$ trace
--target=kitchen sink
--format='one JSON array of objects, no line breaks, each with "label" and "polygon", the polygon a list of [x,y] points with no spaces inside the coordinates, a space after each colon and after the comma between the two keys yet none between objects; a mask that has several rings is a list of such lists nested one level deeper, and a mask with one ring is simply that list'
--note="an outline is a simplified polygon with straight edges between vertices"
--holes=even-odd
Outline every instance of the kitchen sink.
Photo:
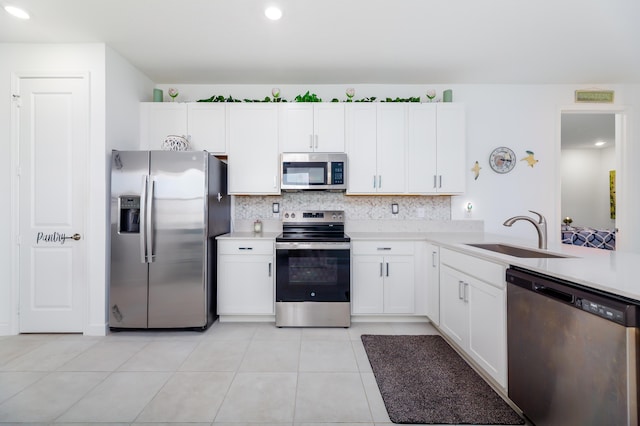
[{"label": "kitchen sink", "polygon": [[568,256],[530,249],[521,247],[497,243],[479,243],[477,244],[465,244],[470,246],[494,252],[512,256],[522,258],[567,258]]}]

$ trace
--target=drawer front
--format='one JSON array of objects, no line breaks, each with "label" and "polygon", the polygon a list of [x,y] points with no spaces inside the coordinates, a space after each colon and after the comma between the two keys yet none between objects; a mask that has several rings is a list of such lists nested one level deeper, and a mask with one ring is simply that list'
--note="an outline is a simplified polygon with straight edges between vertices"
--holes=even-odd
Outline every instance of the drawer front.
[{"label": "drawer front", "polygon": [[492,262],[445,248],[441,248],[440,253],[440,258],[441,264],[445,264],[468,275],[475,277],[496,287],[501,288],[505,288],[505,266],[497,263]]},{"label": "drawer front", "polygon": [[414,242],[410,241],[352,241],[352,254],[357,255],[414,255]]},{"label": "drawer front", "polygon": [[218,254],[262,254],[273,255],[274,251],[274,240],[253,240],[242,239],[238,240],[218,240]]}]

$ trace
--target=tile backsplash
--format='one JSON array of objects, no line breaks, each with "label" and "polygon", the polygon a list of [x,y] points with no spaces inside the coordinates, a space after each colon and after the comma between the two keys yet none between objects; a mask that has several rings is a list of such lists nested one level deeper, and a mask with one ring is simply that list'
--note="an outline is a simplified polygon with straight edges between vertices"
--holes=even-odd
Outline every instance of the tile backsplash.
[{"label": "tile backsplash", "polygon": [[[344,210],[346,220],[399,220],[403,221],[416,220],[446,221],[451,219],[451,204],[449,196],[347,196],[342,193],[316,192],[301,192],[297,193],[284,193],[279,196],[235,196],[234,213],[233,217],[237,220],[273,220],[272,203],[279,203],[280,212],[307,210]],[[392,214],[392,204],[398,204],[398,214]]]},{"label": "tile backsplash", "polygon": [[[281,216],[286,211],[314,210],[345,210],[346,232],[483,232],[484,222],[480,220],[451,220],[451,197],[447,196],[347,196],[341,193],[315,192],[302,192],[300,193],[284,193],[279,196],[234,196],[232,219],[232,229],[237,232],[250,232],[253,228],[253,221],[262,220],[264,232],[282,232]],[[280,213],[273,215],[272,210],[272,203],[279,203]],[[398,214],[392,214],[392,204],[398,204]]]}]

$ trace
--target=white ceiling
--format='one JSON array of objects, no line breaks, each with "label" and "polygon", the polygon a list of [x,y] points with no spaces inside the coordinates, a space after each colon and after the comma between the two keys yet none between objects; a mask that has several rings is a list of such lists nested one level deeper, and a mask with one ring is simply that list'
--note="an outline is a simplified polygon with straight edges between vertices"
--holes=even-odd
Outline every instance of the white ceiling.
[{"label": "white ceiling", "polygon": [[[3,5],[12,4],[25,8],[31,15],[30,21],[19,21],[2,12],[0,16],[0,42],[54,43],[105,42],[157,83],[248,84],[396,83],[401,84],[476,83],[524,84],[531,83],[640,83],[640,1],[633,0],[0,0]],[[280,4],[285,16],[278,22],[267,21],[262,11],[269,4]]]},{"label": "white ceiling", "polygon": [[[561,120],[561,141],[562,149],[593,149],[610,148],[615,146],[615,113],[563,113]],[[597,141],[605,142],[605,145],[598,147],[594,146]]]}]

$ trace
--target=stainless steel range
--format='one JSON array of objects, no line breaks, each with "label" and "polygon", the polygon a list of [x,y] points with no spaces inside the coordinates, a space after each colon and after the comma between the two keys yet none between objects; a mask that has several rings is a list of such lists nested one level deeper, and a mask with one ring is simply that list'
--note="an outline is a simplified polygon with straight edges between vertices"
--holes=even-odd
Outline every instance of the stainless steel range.
[{"label": "stainless steel range", "polygon": [[276,240],[276,327],[350,327],[350,239],[344,232],[344,211],[296,211],[283,213],[283,232]]}]

